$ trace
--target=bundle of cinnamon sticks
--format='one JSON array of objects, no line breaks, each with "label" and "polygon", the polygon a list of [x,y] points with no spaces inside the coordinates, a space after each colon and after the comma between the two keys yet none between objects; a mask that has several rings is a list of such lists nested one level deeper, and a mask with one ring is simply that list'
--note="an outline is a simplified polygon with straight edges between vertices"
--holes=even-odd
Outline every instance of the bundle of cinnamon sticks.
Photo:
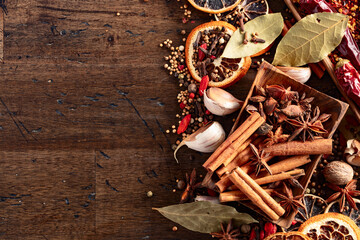
[{"label": "bundle of cinnamon sticks", "polygon": [[[332,154],[332,139],[316,139],[312,141],[294,141],[279,143],[261,149],[257,155],[254,152],[254,146],[261,146],[265,137],[257,134],[258,128],[265,123],[265,119],[258,113],[254,112],[229,136],[209,158],[203,165],[211,175],[212,173],[220,179],[215,184],[216,190],[220,192],[220,202],[239,201],[250,201],[255,205],[267,216],[274,221],[278,220],[286,212],[279,203],[271,196],[275,189],[271,189],[267,185],[288,179],[293,179],[300,176],[305,175],[305,171],[301,167],[311,162],[310,155],[327,154]],[[258,166],[268,166],[263,169],[259,169]]]}]

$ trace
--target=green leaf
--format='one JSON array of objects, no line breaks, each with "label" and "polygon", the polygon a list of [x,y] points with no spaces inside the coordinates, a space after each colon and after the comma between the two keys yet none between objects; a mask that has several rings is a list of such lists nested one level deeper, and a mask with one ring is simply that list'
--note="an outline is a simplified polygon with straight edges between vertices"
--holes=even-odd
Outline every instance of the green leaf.
[{"label": "green leaf", "polygon": [[205,233],[217,232],[221,230],[220,225],[222,223],[228,223],[232,219],[235,226],[238,226],[242,224],[250,224],[256,222],[258,222],[249,215],[245,213],[241,213],[237,212],[235,208],[229,206],[218,204],[202,201],[196,202],[174,205],[156,209],[155,210],[159,211],[163,216],[177,223],[190,230]]},{"label": "green leaf", "polygon": [[[227,44],[223,53],[221,57],[228,58],[240,58],[250,56],[255,54],[259,52],[267,47],[280,35],[284,25],[282,17],[280,13],[275,13],[273,14],[268,14],[257,17],[253,20],[249,21],[244,25],[244,29],[247,33],[249,42],[247,44],[243,44],[245,34],[240,32],[240,29],[237,29],[232,36]],[[250,42],[251,34],[256,32],[258,33],[258,38],[265,40],[265,43],[254,43]]]},{"label": "green leaf", "polygon": [[322,13],[317,13],[309,15],[297,22],[288,32],[280,42],[276,50],[276,53],[273,61],[273,65],[294,66],[301,66],[310,63],[319,62],[336,48],[340,43],[344,35],[347,26],[348,18],[347,16],[339,13],[331,13],[326,12]]}]

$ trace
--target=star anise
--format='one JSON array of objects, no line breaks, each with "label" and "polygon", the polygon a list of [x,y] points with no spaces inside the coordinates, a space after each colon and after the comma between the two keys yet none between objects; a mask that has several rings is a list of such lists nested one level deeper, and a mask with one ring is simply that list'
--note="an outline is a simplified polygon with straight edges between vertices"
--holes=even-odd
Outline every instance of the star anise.
[{"label": "star anise", "polygon": [[306,114],[306,116],[301,115],[298,119],[287,119],[286,121],[290,124],[296,128],[292,135],[289,137],[288,141],[292,141],[294,139],[299,135],[302,133],[301,137],[304,142],[310,137],[313,141],[314,135],[327,133],[328,132],[324,129],[320,120],[318,120],[319,116],[310,117],[312,116],[310,114]]},{"label": "star anise", "polygon": [[267,87],[266,85],[266,90],[269,95],[270,96],[277,100],[281,103],[285,103],[299,98],[298,94],[299,93],[295,91],[291,91],[291,87],[288,87],[286,90],[283,86],[279,85],[268,85]]},{"label": "star anise", "polygon": [[272,174],[272,172],[267,162],[269,159],[270,158],[268,153],[264,153],[263,149],[259,151],[254,145],[250,143],[250,147],[255,157],[253,158],[252,159],[254,163],[252,164],[256,165],[255,172],[256,176],[258,175],[262,167],[264,167],[269,174]]},{"label": "star anise", "polygon": [[356,190],[357,182],[357,180],[353,179],[343,188],[331,183],[327,183],[328,187],[337,192],[332,195],[325,202],[330,203],[340,198],[340,203],[339,201],[340,208],[340,212],[343,212],[345,207],[345,201],[348,201],[349,204],[353,209],[358,210],[358,209],[355,202],[353,198],[354,197],[360,196],[360,191]]},{"label": "star anise", "polygon": [[295,197],[294,197],[291,189],[283,182],[283,190],[285,194],[282,194],[276,191],[274,192],[276,196],[282,199],[279,203],[285,210],[285,214],[284,217],[286,217],[290,214],[291,210],[295,211],[297,212],[299,207],[305,210],[305,207],[301,200],[303,197],[303,195],[299,195]]},{"label": "star anise", "polygon": [[233,229],[232,219],[229,223],[226,228],[226,230],[223,224],[221,222],[221,226],[222,232],[215,233],[211,233],[212,236],[220,239],[221,240],[235,240],[239,239],[236,237],[240,236],[240,230],[238,229]]},{"label": "star anise", "polygon": [[180,203],[184,203],[194,198],[194,191],[201,186],[201,182],[197,183],[196,182],[196,172],[195,167],[192,171],[190,177],[186,172],[186,179],[187,185],[182,195],[181,196]]},{"label": "star anise", "polygon": [[289,137],[289,135],[285,134],[283,134],[283,130],[281,126],[280,126],[274,131],[276,132],[270,131],[267,135],[268,139],[267,137],[263,142],[262,147],[268,147],[274,144],[279,143],[285,142]]},{"label": "star anise", "polygon": [[304,111],[310,111],[311,109],[311,103],[314,99],[314,97],[312,97],[306,98],[306,94],[304,92],[303,94],[297,103],[299,107],[300,106]]}]

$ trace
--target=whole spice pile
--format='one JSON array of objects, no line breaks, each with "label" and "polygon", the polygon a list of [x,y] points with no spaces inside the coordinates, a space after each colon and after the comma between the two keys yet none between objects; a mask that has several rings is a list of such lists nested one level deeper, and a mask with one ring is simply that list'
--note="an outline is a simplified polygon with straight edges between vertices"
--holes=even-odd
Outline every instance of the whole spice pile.
[{"label": "whole spice pile", "polygon": [[[215,185],[220,194],[220,202],[251,200],[263,212],[274,221],[278,220],[283,214],[286,218],[292,211],[297,211],[298,207],[303,207],[301,201],[302,195],[294,196],[292,192],[297,188],[303,189],[303,186],[296,179],[305,174],[304,170],[298,168],[310,162],[309,155],[328,154],[332,152],[332,139],[324,139],[323,135],[327,133],[322,123],[328,120],[331,115],[325,113],[321,114],[318,106],[311,106],[313,98],[306,98],[305,94],[301,94],[288,88],[278,85],[268,85],[263,88],[259,87],[255,89],[254,94],[250,98],[251,103],[246,106],[247,111],[251,113],[250,117],[223,143],[203,165],[210,172],[215,172],[220,179]],[[278,203],[274,199],[271,194],[282,200]]]},{"label": "whole spice pile", "polygon": [[[357,186],[358,169],[353,166],[360,166],[360,142],[353,138],[345,146],[337,133],[334,141],[330,138],[338,126],[348,106],[341,102],[302,84],[311,76],[310,68],[303,65],[320,61],[335,49],[350,49],[351,38],[357,39],[356,26],[352,25],[356,16],[350,12],[350,18],[325,9],[327,5],[317,13],[306,16],[289,30],[283,31],[283,37],[277,47],[272,65],[264,61],[260,66],[249,95],[243,102],[223,89],[234,84],[244,76],[250,67],[252,57],[268,53],[285,24],[280,13],[269,14],[268,3],[264,0],[243,0],[205,1],[189,0],[190,4],[197,9],[214,15],[216,20],[200,25],[192,30],[187,38],[181,39],[186,45],[174,46],[172,40],[168,39],[159,45],[168,49],[171,53],[163,58],[168,62],[163,67],[179,81],[180,91],[177,98],[181,112],[175,116],[179,119],[179,125],[173,124],[171,132],[181,136],[173,147],[176,160],[176,152],[183,145],[200,152],[213,152],[202,166],[208,171],[203,180],[198,183],[195,169],[182,180],[178,180],[178,189],[184,189],[179,204],[156,209],[166,217],[190,230],[209,234],[220,239],[268,240],[273,239],[360,239],[359,221],[360,193]],[[214,121],[214,115],[224,116],[240,109],[240,113],[228,138],[219,122]],[[350,83],[356,75],[345,59],[337,74],[342,77],[350,95],[358,88]],[[239,203],[255,211],[258,215],[237,211],[244,208],[231,202]],[[324,0],[299,0],[300,7],[310,3],[317,3]],[[349,4],[341,8],[353,11],[356,7]],[[184,6],[186,16],[195,13]],[[352,62],[354,51],[347,58]],[[346,30],[348,20],[350,24],[350,30]],[[290,78],[277,69],[290,74]],[[351,98],[356,99],[358,94],[353,94]],[[312,47],[304,49],[305,44]],[[323,32],[332,32],[328,36]],[[182,29],[182,36],[187,33]],[[299,37],[301,31],[305,32]]]}]

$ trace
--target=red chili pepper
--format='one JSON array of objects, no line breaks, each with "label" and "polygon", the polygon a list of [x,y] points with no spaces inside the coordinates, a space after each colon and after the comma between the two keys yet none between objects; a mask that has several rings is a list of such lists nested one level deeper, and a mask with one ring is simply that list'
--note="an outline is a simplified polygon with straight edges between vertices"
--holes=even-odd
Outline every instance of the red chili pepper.
[{"label": "red chili pepper", "polygon": [[256,233],[254,227],[251,231],[249,238],[249,240],[254,240],[256,237]]},{"label": "red chili pepper", "polygon": [[199,95],[202,96],[203,96],[204,92],[207,88],[208,87],[209,79],[208,75],[207,75],[203,77],[202,78],[200,84],[199,91]]},{"label": "red chili pepper", "polygon": [[[205,54],[199,47],[198,53],[198,57],[199,61],[202,61],[204,59],[205,55]],[[201,45],[200,46],[200,47],[206,50],[207,48],[207,44],[205,43]]]},{"label": "red chili pepper", "polygon": [[297,221],[295,220],[293,220],[291,224],[292,225],[293,225],[297,224]]},{"label": "red chili pepper", "polygon": [[190,93],[189,96],[189,98],[194,99],[195,95],[194,93]]},{"label": "red chili pepper", "polygon": [[217,59],[215,58],[217,57],[213,55],[212,54],[210,58],[213,60]]},{"label": "red chili pepper", "polygon": [[191,120],[191,114],[189,114],[185,116],[180,123],[178,128],[177,130],[177,134],[181,134],[181,133],[185,132]]},{"label": "red chili pepper", "polygon": [[[359,72],[360,70],[360,52],[359,48],[352,35],[348,27],[345,32],[345,34],[341,42],[338,46],[337,49],[340,53],[342,57],[349,59],[354,66]],[[327,12],[338,12],[336,9],[324,0],[300,0],[299,3],[301,8],[308,12],[308,13]]]},{"label": "red chili pepper", "polygon": [[350,61],[342,59],[336,64],[335,74],[339,82],[339,83],[346,94],[359,106],[360,106],[360,76],[356,69],[353,66]]}]

